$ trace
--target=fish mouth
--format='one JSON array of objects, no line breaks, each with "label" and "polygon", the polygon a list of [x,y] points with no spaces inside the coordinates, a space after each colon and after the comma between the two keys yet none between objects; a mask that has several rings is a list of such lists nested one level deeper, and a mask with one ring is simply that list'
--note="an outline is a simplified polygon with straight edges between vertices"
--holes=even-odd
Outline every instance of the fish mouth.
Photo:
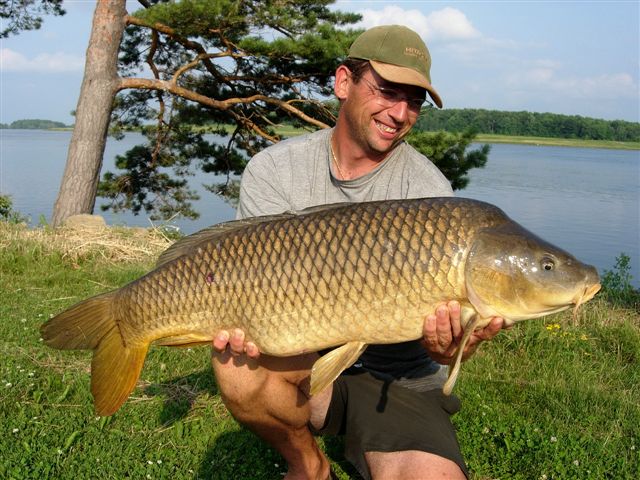
[{"label": "fish mouth", "polygon": [[543,307],[539,305],[535,312],[529,311],[520,315],[514,314],[509,315],[495,312],[498,315],[503,317],[510,324],[522,320],[537,318],[561,312],[568,309],[573,305],[573,317],[576,318],[577,313],[581,305],[592,299],[601,288],[601,284],[597,283],[586,287],[578,292],[573,299],[569,300],[565,297],[564,301],[560,303],[551,303]]},{"label": "fish mouth", "polygon": [[573,316],[575,317],[581,305],[592,299],[595,295],[601,288],[601,284],[599,283],[587,287],[574,298],[575,305],[573,311]]}]

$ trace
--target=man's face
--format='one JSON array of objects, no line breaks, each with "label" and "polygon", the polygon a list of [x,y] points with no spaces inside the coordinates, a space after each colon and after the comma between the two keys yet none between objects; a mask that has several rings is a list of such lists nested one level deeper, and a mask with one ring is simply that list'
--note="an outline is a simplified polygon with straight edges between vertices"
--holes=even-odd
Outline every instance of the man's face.
[{"label": "man's face", "polygon": [[387,82],[369,67],[356,84],[351,76],[348,80],[348,92],[344,99],[341,109],[340,116],[344,115],[356,140],[365,151],[374,154],[386,154],[391,150],[406,136],[417,120],[426,93],[424,89],[416,86]]}]

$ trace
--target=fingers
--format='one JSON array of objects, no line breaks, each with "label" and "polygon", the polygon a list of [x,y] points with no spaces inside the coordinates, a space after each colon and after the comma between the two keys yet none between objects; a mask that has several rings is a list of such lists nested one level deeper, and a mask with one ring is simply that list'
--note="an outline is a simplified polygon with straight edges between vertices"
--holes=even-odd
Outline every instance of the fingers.
[{"label": "fingers", "polygon": [[256,359],[260,356],[260,352],[257,346],[252,342],[247,342],[245,346],[245,351],[247,356],[251,358]]},{"label": "fingers", "polygon": [[457,342],[463,333],[460,320],[460,306],[458,302],[453,301],[446,304],[441,304],[437,306],[435,314],[431,314],[427,315],[423,327],[423,343],[432,359],[441,364],[449,364],[457,347]]},{"label": "fingers", "polygon": [[229,341],[229,345],[230,351],[232,355],[239,355],[244,353],[244,343],[245,335],[243,331],[239,329],[234,329],[231,334]]},{"label": "fingers", "polygon": [[483,340],[489,340],[495,337],[504,328],[504,319],[500,317],[494,317],[491,321],[485,328],[481,330],[483,338]]},{"label": "fingers", "polygon": [[219,352],[223,352],[226,348],[229,341],[229,331],[221,331],[214,337],[213,344],[213,348]]},{"label": "fingers", "polygon": [[461,323],[461,308],[460,304],[456,301],[450,301],[447,305],[452,333],[452,337],[456,339],[460,339],[463,334],[463,329]]},{"label": "fingers", "polygon": [[238,356],[246,353],[247,356],[251,358],[257,358],[260,356],[260,352],[256,344],[248,340],[245,344],[245,335],[243,331],[239,329],[234,329],[231,333],[225,330],[218,332],[213,341],[213,348],[218,352],[222,353],[228,348],[230,353],[234,356]]},{"label": "fingers", "polygon": [[463,357],[465,360],[474,353],[480,343],[484,341],[493,339],[503,328],[510,328],[508,327],[504,327],[504,319],[500,317],[493,317],[488,325],[481,329],[474,332],[469,340],[464,352]]},{"label": "fingers", "polygon": [[441,349],[438,334],[437,326],[438,320],[436,314],[428,314],[423,325],[423,342],[425,346],[429,352],[437,353]]},{"label": "fingers", "polygon": [[470,339],[470,344],[472,340],[474,344],[479,343],[482,341],[490,340],[494,338],[503,328],[504,320],[500,317],[493,317],[488,325],[481,329],[474,332],[472,339]]},{"label": "fingers", "polygon": [[450,317],[450,313],[446,305],[439,305],[436,309],[435,316],[436,314],[436,335],[438,348],[438,352],[444,354],[448,349],[454,338]]},{"label": "fingers", "polygon": [[[461,307],[458,301],[451,301],[446,304],[442,303],[438,305],[434,314],[427,315],[423,327],[423,343],[432,359],[441,364],[450,364],[464,332],[461,320]],[[468,358],[476,350],[478,345],[483,341],[493,339],[504,327],[504,319],[495,316],[488,325],[472,334],[463,352],[463,358]]]}]

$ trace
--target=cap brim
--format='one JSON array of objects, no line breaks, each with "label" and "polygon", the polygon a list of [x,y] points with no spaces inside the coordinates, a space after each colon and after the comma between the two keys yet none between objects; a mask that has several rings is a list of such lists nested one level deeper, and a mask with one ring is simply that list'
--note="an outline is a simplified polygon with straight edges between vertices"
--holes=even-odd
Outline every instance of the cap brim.
[{"label": "cap brim", "polygon": [[370,60],[370,64],[377,74],[387,81],[397,83],[418,86],[426,89],[434,103],[441,109],[443,105],[442,100],[434,88],[429,82],[426,77],[415,70],[409,68],[376,61]]}]

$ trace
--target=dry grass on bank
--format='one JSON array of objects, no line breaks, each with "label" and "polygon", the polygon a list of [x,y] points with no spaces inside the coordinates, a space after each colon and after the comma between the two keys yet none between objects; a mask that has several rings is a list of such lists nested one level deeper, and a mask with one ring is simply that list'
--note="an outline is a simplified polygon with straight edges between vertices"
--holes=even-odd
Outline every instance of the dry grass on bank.
[{"label": "dry grass on bank", "polygon": [[0,251],[10,248],[25,252],[37,250],[44,254],[57,254],[73,265],[77,265],[81,261],[89,258],[108,263],[130,263],[139,262],[157,256],[176,240],[168,237],[161,229],[153,228],[114,227],[93,224],[68,226],[53,229],[48,227],[30,228],[23,224],[0,222]]}]

